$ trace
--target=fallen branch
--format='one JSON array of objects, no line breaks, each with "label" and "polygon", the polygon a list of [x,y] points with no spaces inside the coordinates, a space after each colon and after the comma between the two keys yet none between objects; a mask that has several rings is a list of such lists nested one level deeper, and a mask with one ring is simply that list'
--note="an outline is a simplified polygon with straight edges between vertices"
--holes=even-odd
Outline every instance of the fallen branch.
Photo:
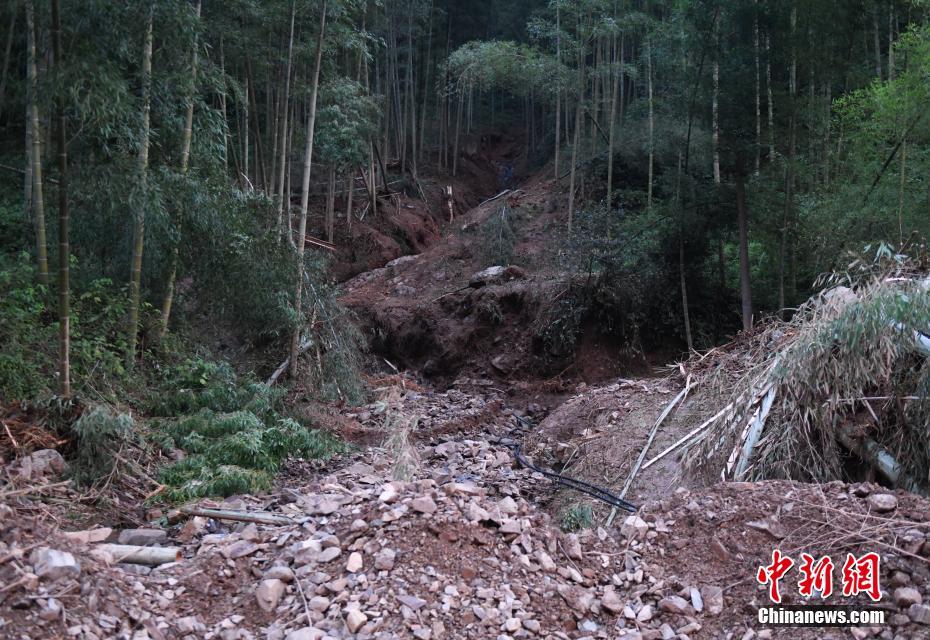
[{"label": "fallen branch", "polygon": [[94,547],[110,555],[115,563],[139,564],[149,566],[155,566],[180,561],[182,557],[180,547],[147,547],[131,545],[107,544],[101,544]]},{"label": "fallen branch", "polygon": [[[269,387],[274,385],[279,377],[286,371],[290,364],[290,356],[288,356],[271,375],[265,383]],[[299,345],[298,352],[299,356],[312,346],[313,341],[309,338]]]},{"label": "fallen branch", "polygon": [[50,489],[66,486],[72,481],[66,480],[60,482],[37,486],[29,487],[22,489],[8,491],[0,493],[0,500],[4,500],[8,498],[23,495],[27,495],[33,493],[43,493]]},{"label": "fallen branch", "polygon": [[[665,408],[659,416],[653,426],[649,434],[647,441],[642,450],[619,496],[622,500],[625,497],[633,482],[638,474],[649,449],[659,428],[664,421],[687,395],[692,387],[690,376],[686,380],[685,388],[681,390]],[[617,510],[615,506],[611,511],[606,522],[609,527],[616,515]]]},{"label": "fallen branch", "polygon": [[192,507],[182,507],[179,511],[183,514],[191,516],[197,516],[223,520],[273,525],[280,524],[291,525],[298,522],[287,516],[261,512],[252,512],[225,510],[196,508]]},{"label": "fallen branch", "polygon": [[852,435],[849,430],[839,429],[836,435],[837,440],[847,449],[858,456],[864,461],[872,466],[888,479],[893,486],[903,488],[911,492],[926,495],[925,489],[913,478],[904,473],[903,468],[897,460],[877,442],[869,438],[858,438]]},{"label": "fallen branch", "polygon": [[336,246],[332,243],[307,235],[305,237],[305,241],[309,243],[331,251],[336,251]]},{"label": "fallen branch", "polygon": [[737,462],[734,474],[734,479],[741,480],[748,466],[752,452],[760,436],[771,408],[775,395],[775,387],[773,386],[768,391],[759,410],[755,413],[749,432]]},{"label": "fallen branch", "polygon": [[512,191],[511,189],[505,189],[505,190],[492,197],[485,200],[478,204],[479,207],[489,202],[496,200]]},{"label": "fallen branch", "polygon": [[648,468],[689,441],[695,436],[705,430],[728,411],[732,407],[732,403],[726,406],[713,416],[668,447],[659,454],[644,464],[642,468],[644,470]]}]

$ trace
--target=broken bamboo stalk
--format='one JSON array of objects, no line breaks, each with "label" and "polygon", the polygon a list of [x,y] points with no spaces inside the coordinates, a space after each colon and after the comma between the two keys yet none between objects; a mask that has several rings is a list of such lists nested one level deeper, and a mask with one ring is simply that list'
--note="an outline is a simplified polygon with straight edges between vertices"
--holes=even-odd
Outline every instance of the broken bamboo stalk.
[{"label": "broken bamboo stalk", "polygon": [[836,435],[837,440],[847,449],[858,456],[864,461],[872,466],[888,479],[893,486],[902,488],[913,493],[926,495],[925,489],[913,478],[906,474],[900,463],[876,441],[866,437],[858,438],[854,436],[846,429],[838,429]]},{"label": "broken bamboo stalk", "polygon": [[674,443],[643,465],[641,469],[645,470],[677,449],[686,443],[692,438],[708,428],[712,424],[727,412],[733,406],[732,403],[727,405],[717,413]]},{"label": "broken bamboo stalk", "polygon": [[189,507],[182,507],[179,511],[183,514],[191,516],[198,516],[216,519],[274,525],[279,524],[297,524],[297,521],[287,516],[262,512],[252,512],[212,509],[208,509]]},{"label": "broken bamboo stalk", "polygon": [[110,544],[100,544],[93,547],[110,555],[115,563],[139,564],[149,566],[157,566],[182,560],[181,549],[177,547],[147,547],[132,545]]},{"label": "broken bamboo stalk", "polygon": [[749,465],[749,461],[753,450],[761,434],[763,429],[774,399],[776,390],[773,385],[768,391],[758,412],[756,413],[747,437],[737,462],[734,474],[734,479],[741,480]]},{"label": "broken bamboo stalk", "polygon": [[[625,497],[637,475],[659,428],[664,421],[687,395],[692,387],[691,381],[689,375],[685,386],[665,408],[659,416],[653,426],[649,434],[647,441],[640,454],[619,496],[622,500]],[[611,524],[616,515],[617,507],[613,507],[606,522],[607,526]]]}]

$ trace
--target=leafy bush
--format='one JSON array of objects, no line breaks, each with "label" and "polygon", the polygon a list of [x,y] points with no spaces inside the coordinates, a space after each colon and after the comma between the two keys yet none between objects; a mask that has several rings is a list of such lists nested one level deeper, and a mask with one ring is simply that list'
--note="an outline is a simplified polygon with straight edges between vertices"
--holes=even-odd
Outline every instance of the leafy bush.
[{"label": "leafy bush", "polygon": [[591,506],[587,504],[576,504],[562,511],[560,522],[562,530],[570,532],[593,527],[593,511]]},{"label": "leafy bush", "polygon": [[155,421],[152,438],[165,450],[182,449],[188,457],[162,468],[158,479],[168,487],[165,497],[172,501],[184,501],[200,497],[266,490],[270,487],[272,475],[287,456],[296,455],[312,458],[324,457],[343,450],[343,443],[323,431],[306,427],[279,414],[283,392],[254,381],[240,381],[228,363],[215,363],[193,358],[165,370],[150,411],[166,418]]},{"label": "leafy bush", "polygon": [[490,216],[483,224],[481,228],[482,237],[481,248],[483,255],[484,266],[509,265],[512,259],[516,240],[514,212],[506,205],[502,205],[499,210]]},{"label": "leafy bush", "polygon": [[76,447],[71,461],[72,477],[76,483],[86,485],[101,481],[114,471],[115,455],[123,445],[134,439],[132,417],[126,414],[115,414],[108,407],[99,406],[86,411],[71,427],[76,439]]}]

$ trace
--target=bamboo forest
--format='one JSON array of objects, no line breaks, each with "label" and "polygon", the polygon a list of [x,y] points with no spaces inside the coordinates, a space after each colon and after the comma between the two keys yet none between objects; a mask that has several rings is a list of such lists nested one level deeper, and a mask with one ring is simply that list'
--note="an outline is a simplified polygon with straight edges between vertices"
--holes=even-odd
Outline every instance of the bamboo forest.
[{"label": "bamboo forest", "polygon": [[2,0],[0,24],[0,639],[138,640],[557,639],[697,640],[930,639],[930,1],[909,0]]}]

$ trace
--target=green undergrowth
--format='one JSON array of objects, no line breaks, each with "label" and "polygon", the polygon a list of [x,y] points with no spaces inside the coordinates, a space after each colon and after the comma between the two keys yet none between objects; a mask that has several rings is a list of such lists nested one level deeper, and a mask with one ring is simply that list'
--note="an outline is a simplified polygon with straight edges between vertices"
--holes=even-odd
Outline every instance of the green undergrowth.
[{"label": "green undergrowth", "polygon": [[322,430],[303,424],[284,414],[282,391],[251,380],[241,380],[228,364],[207,362],[196,358],[167,369],[151,403],[150,413],[158,417],[152,421],[150,437],[166,452],[182,450],[184,458],[162,468],[157,479],[167,487],[162,496],[170,502],[179,502],[209,496],[223,496],[267,490],[271,485],[272,476],[286,457],[323,458],[345,450],[344,443]]}]

